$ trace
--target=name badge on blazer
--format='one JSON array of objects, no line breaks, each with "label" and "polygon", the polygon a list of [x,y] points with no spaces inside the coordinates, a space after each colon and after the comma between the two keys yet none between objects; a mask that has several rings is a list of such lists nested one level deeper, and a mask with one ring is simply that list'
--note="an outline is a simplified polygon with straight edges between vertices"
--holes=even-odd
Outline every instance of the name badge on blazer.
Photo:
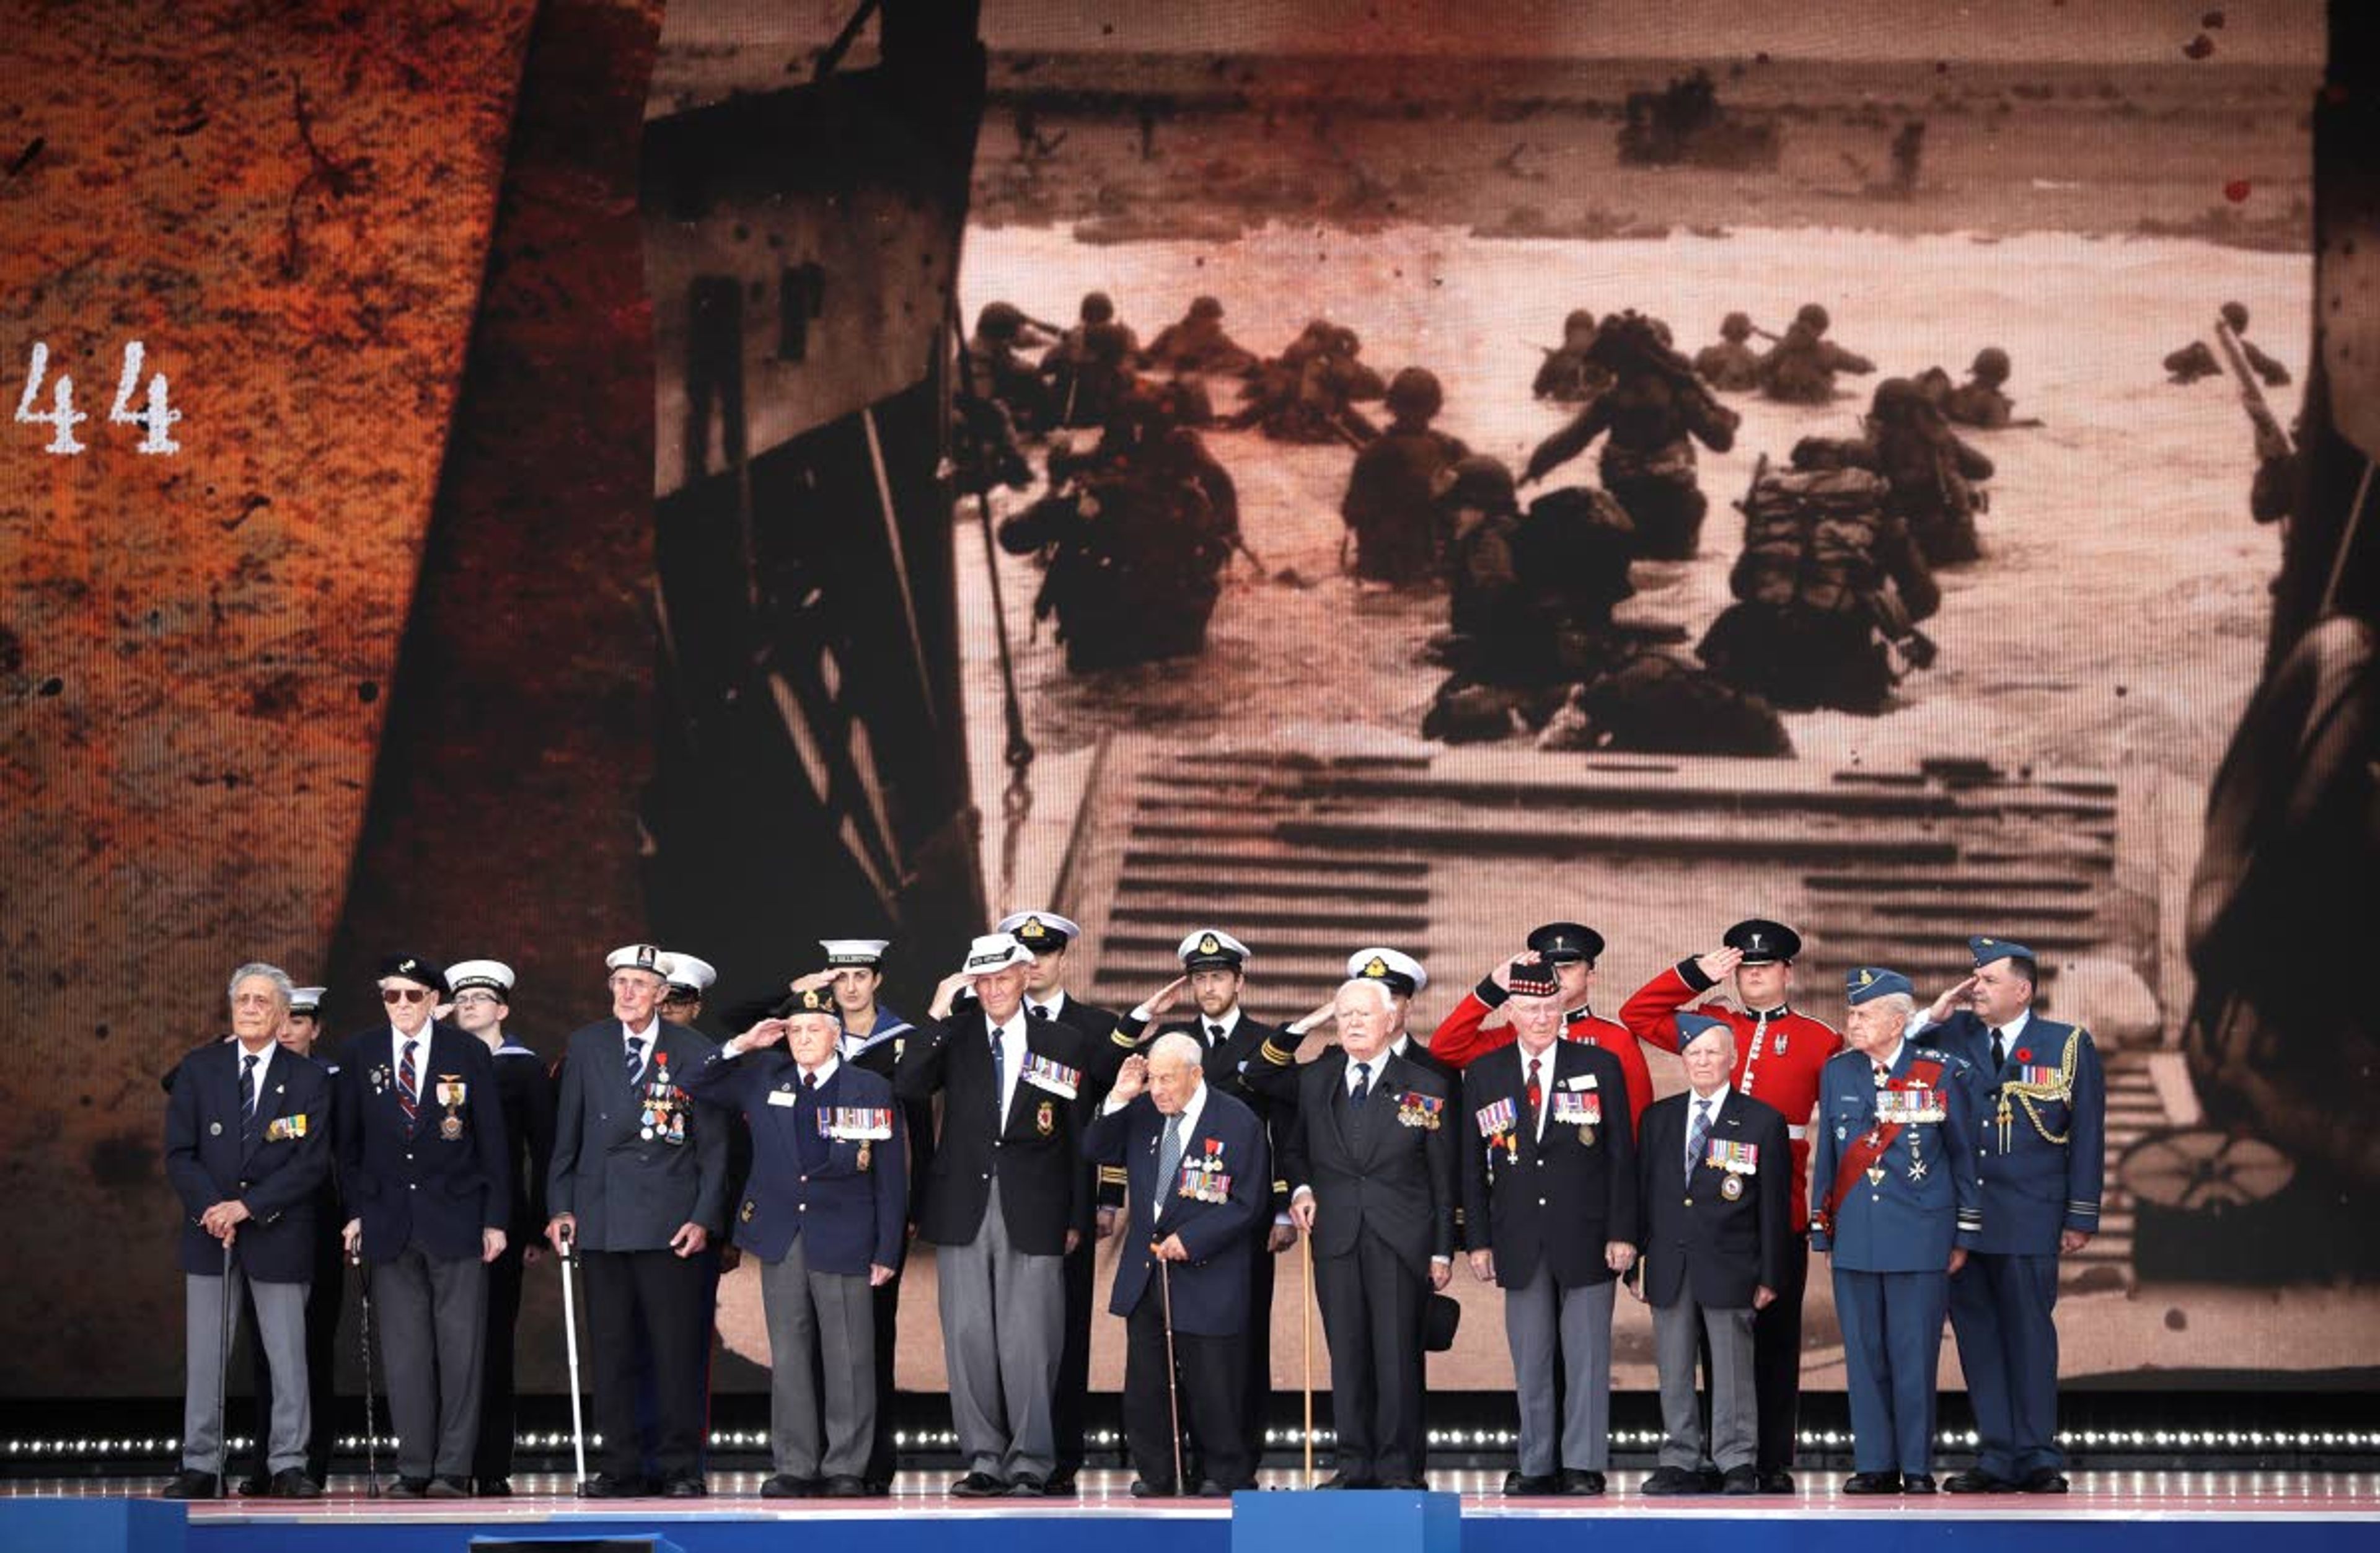
[{"label": "name badge on blazer", "polygon": [[798,1105],[798,1097],[795,1092],[788,1089],[778,1089],[770,1092],[767,1098],[767,1104],[771,1106],[792,1108]]},{"label": "name badge on blazer", "polygon": [[1560,1082],[1560,1088],[1572,1091],[1593,1090],[1599,1088],[1597,1075],[1590,1074],[1573,1074]]},{"label": "name badge on blazer", "polygon": [[1069,1100],[1077,1098],[1081,1076],[1079,1070],[1027,1050],[1018,1074],[1026,1084]]}]

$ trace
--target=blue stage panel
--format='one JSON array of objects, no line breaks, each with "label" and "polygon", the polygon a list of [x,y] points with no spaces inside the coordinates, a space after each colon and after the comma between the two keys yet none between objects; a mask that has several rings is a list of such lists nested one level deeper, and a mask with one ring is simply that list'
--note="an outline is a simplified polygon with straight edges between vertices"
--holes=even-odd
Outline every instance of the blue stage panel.
[{"label": "blue stage panel", "polygon": [[183,1507],[176,1503],[150,1499],[86,1498],[0,1498],[0,1553],[184,1553],[187,1533]]},{"label": "blue stage panel", "polygon": [[1230,1553],[1318,1553],[1339,1547],[1360,1548],[1365,1553],[1461,1553],[1463,1532],[1460,1497],[1451,1492],[1355,1491],[1310,1493],[1242,1492],[1232,1498]]},{"label": "blue stage panel", "polygon": [[431,1512],[358,1502],[316,1514],[200,1515],[191,1520],[187,1553],[466,1553],[491,1541],[545,1544],[660,1538],[685,1553],[783,1553],[793,1536],[823,1537],[870,1553],[1230,1553],[1229,1516],[1223,1507],[1173,1512],[1007,1507],[967,1511],[938,1507],[929,1515],[827,1510],[821,1506],[763,1508],[759,1501],[713,1501],[702,1510],[616,1512],[582,1507],[503,1515]]}]

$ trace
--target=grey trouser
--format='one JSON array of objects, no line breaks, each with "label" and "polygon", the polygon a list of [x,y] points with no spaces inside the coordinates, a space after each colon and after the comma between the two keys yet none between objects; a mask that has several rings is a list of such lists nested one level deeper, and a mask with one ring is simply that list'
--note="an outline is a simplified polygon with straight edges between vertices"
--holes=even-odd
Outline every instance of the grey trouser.
[{"label": "grey trouser", "polygon": [[428,1256],[417,1243],[392,1260],[369,1265],[373,1321],[384,1362],[384,1385],[393,1426],[399,1438],[398,1473],[408,1478],[468,1477],[478,1438],[485,1333],[486,1268],[477,1257],[443,1258]]},{"label": "grey trouser", "polygon": [[224,1443],[217,1432],[225,1335],[225,1300],[250,1299],[273,1383],[267,1467],[272,1474],[305,1465],[311,1422],[305,1341],[305,1311],[309,1283],[251,1282],[235,1262],[228,1277],[186,1275],[186,1396],[182,1462],[184,1469],[221,1475],[225,1469]]},{"label": "grey trouser", "polygon": [[[1658,1455],[1658,1465],[1692,1470],[1700,1466],[1706,1445],[1710,1461],[1722,1471],[1756,1463],[1756,1390],[1754,1379],[1754,1312],[1747,1307],[1715,1309],[1697,1305],[1689,1281],[1673,1305],[1653,1307],[1658,1372],[1666,1438]],[[1712,1383],[1711,1439],[1705,1440],[1694,1385],[1699,1337],[1707,1331]]]},{"label": "grey trouser", "polygon": [[1064,1326],[1063,1256],[1026,1255],[1010,1244],[1002,1207],[1002,1183],[992,1181],[983,1219],[975,1239],[964,1246],[940,1246],[937,1251],[938,1296],[955,1434],[969,1470],[1006,1480],[1027,1474],[1046,1480],[1054,1466],[1053,1400]]},{"label": "grey trouser", "polygon": [[[1505,1319],[1520,1414],[1519,1471],[1525,1476],[1550,1476],[1558,1468],[1601,1473],[1608,1468],[1611,1347],[1610,1335],[1616,1284],[1612,1280],[1567,1291],[1559,1287],[1548,1266],[1543,1260],[1528,1284],[1505,1290]],[[1558,1441],[1555,1426],[1555,1365],[1560,1365],[1565,1395]]]},{"label": "grey trouser", "polygon": [[[872,1292],[866,1276],[808,1271],[804,1237],[797,1233],[781,1261],[761,1264],[760,1278],[771,1358],[771,1445],[776,1473],[798,1478],[865,1477],[876,1426],[875,1326]],[[816,1376],[809,1360],[814,1344],[821,1360]],[[823,1385],[823,1430],[820,1392]]]}]

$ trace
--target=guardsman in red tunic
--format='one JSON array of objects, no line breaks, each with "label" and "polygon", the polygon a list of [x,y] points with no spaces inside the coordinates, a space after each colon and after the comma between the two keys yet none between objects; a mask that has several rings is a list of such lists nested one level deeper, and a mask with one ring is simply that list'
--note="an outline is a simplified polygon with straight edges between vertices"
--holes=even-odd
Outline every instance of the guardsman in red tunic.
[{"label": "guardsman in red tunic", "polygon": [[[1532,930],[1522,963],[1542,962],[1552,965],[1560,979],[1563,1018],[1562,1038],[1592,1044],[1609,1051],[1619,1060],[1626,1086],[1633,1130],[1653,1098],[1649,1070],[1637,1037],[1623,1025],[1594,1013],[1587,999],[1606,940],[1596,929],[1574,922],[1553,922]],[[1509,1023],[1491,1029],[1483,1027],[1487,1018],[1511,997],[1508,982],[1512,962],[1500,964],[1456,1005],[1438,1027],[1428,1048],[1439,1060],[1461,1069],[1479,1056],[1512,1044],[1517,1033]],[[1672,1031],[1670,1049],[1676,1048]]]},{"label": "guardsman in red tunic", "polygon": [[[1808,1267],[1809,1134],[1822,1068],[1844,1044],[1833,1027],[1786,1004],[1802,940],[1792,928],[1774,921],[1754,917],[1729,928],[1718,950],[1682,960],[1636,991],[1621,1009],[1621,1020],[1638,1039],[1673,1053],[1680,1049],[1675,1014],[1688,1007],[1732,1025],[1738,1039],[1733,1088],[1775,1109],[1787,1119],[1793,1159],[1791,1207],[1793,1230],[1778,1298],[1755,1316],[1755,1361],[1758,1426],[1757,1472],[1761,1492],[1791,1493],[1799,1389],[1803,1306]],[[1737,1006],[1701,1001],[1731,975]]]}]

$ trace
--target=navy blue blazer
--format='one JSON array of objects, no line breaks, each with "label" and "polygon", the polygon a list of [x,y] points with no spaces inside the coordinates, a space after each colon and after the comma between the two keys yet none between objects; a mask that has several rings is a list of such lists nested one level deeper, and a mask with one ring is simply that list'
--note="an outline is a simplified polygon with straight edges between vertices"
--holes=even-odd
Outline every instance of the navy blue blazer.
[{"label": "navy blue blazer", "polygon": [[[739,1109],[751,1128],[753,1163],[735,1215],[734,1244],[767,1263],[782,1261],[799,1234],[809,1271],[866,1276],[873,1264],[899,1269],[905,1242],[907,1185],[905,1122],[887,1078],[844,1060],[814,1094],[801,1091],[799,1065],[779,1046],[730,1056],[715,1050],[687,1075],[686,1088],[706,1102]],[[820,1138],[819,1118],[843,1108],[882,1111],[891,1135],[881,1139]]]},{"label": "navy blue blazer", "polygon": [[1872,1059],[1854,1048],[1830,1058],[1821,1072],[1814,1147],[1812,1247],[1829,1254],[1838,1270],[1866,1272],[1928,1272],[1945,1270],[1953,1248],[1975,1249],[1984,1227],[1977,1135],[1981,1078],[1973,1066],[1954,1054],[1904,1039],[1890,1073],[1893,1080],[1906,1079],[1917,1061],[1937,1062],[1942,1068],[1927,1119],[1904,1124],[1876,1162],[1872,1178],[1856,1178],[1829,1219],[1818,1211],[1829,1195],[1845,1154],[1876,1124],[1877,1107]]},{"label": "navy blue blazer", "polygon": [[[1209,1085],[1193,1135],[1184,1139],[1183,1161],[1172,1181],[1157,1180],[1158,1154],[1165,1120],[1147,1093],[1090,1122],[1082,1138],[1083,1156],[1091,1162],[1125,1168],[1128,1218],[1112,1285],[1111,1311],[1128,1316],[1154,1289],[1156,1274],[1150,1242],[1179,1234],[1191,1260],[1172,1265],[1172,1316],[1175,1329],[1195,1336],[1231,1337],[1244,1334],[1249,1322],[1252,1258],[1258,1254],[1258,1225],[1269,1222],[1273,1175],[1264,1124],[1250,1107]],[[1216,1202],[1192,1193],[1218,1195]]]},{"label": "navy blue blazer", "polygon": [[[1464,1070],[1459,1134],[1464,1151],[1464,1231],[1468,1249],[1493,1251],[1497,1283],[1509,1290],[1527,1285],[1542,1264],[1550,1268],[1556,1286],[1571,1290],[1613,1280],[1605,1254],[1606,1243],[1638,1241],[1636,1167],[1625,1071],[1616,1054],[1588,1042],[1556,1039],[1540,1079],[1548,1113],[1540,1138],[1527,1135],[1524,1058],[1516,1043],[1477,1058]],[[1511,1115],[1494,1131],[1481,1119],[1501,1102]]]},{"label": "navy blue blazer", "polygon": [[223,1244],[199,1227],[198,1217],[219,1201],[237,1199],[253,1217],[236,1230],[233,1254],[249,1279],[267,1283],[303,1283],[314,1278],[317,1192],[332,1168],[333,1080],[321,1064],[284,1049],[275,1049],[267,1068],[254,1137],[243,1134],[238,1043],[220,1040],[189,1052],[176,1068],[170,1087],[165,1124],[164,1170],[185,1209],[176,1258],[185,1274],[221,1275]]},{"label": "navy blue blazer", "polygon": [[511,1209],[510,1156],[493,1061],[479,1039],[454,1026],[432,1022],[419,1063],[417,1115],[408,1125],[399,1100],[391,1029],[386,1024],[351,1037],[341,1052],[336,1080],[343,1120],[337,1134],[340,1182],[349,1218],[361,1221],[363,1257],[375,1263],[393,1260],[416,1242],[430,1256],[446,1259],[481,1256],[483,1229],[506,1230]]},{"label": "navy blue blazer", "polygon": [[716,1045],[686,1026],[662,1020],[641,1078],[632,1086],[625,1070],[625,1029],[617,1018],[606,1018],[572,1034],[565,1048],[548,1189],[550,1213],[575,1215],[580,1249],[600,1253],[665,1249],[679,1228],[691,1221],[715,1236],[722,1227],[726,1195],[728,1119],[687,1093],[685,1081],[715,1049]]}]

